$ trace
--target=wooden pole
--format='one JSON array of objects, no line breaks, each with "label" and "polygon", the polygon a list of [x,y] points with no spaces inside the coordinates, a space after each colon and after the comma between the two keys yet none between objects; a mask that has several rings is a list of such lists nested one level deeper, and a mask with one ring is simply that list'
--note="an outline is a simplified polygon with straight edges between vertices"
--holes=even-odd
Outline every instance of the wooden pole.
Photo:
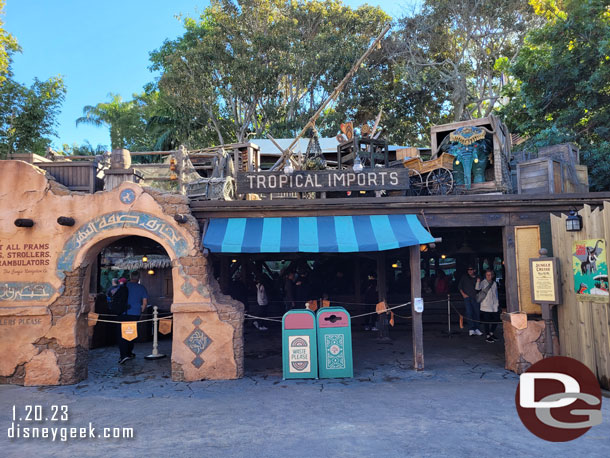
[{"label": "wooden pole", "polygon": [[423,338],[423,324],[422,317],[423,313],[416,312],[414,303],[416,298],[421,298],[421,268],[420,245],[409,246],[410,262],[411,284],[411,300],[412,322],[413,352],[414,369],[419,371],[424,369]]},{"label": "wooden pole", "polygon": [[515,238],[515,226],[504,226],[502,229],[504,265],[504,275],[506,298],[507,312],[515,312],[519,311],[519,303],[517,277],[516,255]]},{"label": "wooden pole", "polygon": [[[390,29],[392,25],[388,24],[384,28],[367,50],[356,62],[340,83],[312,116],[300,132],[288,147],[286,150],[290,155],[292,149],[301,137],[306,133],[308,129],[314,125],[319,116],[330,102],[336,98],[356,72],[364,61],[378,45],[385,35]],[[283,155],[269,170],[273,170],[285,160]]]},{"label": "wooden pole", "polygon": [[228,294],[230,281],[229,277],[230,275],[230,265],[229,267],[230,262],[228,256],[220,256],[220,276],[219,281],[221,290],[223,294]]},{"label": "wooden pole", "polygon": [[185,163],[187,155],[188,154],[185,146],[180,144],[179,150],[177,155],[178,181],[178,186],[180,194],[186,194],[185,177],[185,172],[184,174],[185,167]]},{"label": "wooden pole", "polygon": [[[387,295],[386,264],[385,260],[386,260],[385,252],[376,252],[377,266],[377,278],[378,298],[379,302],[386,301]],[[379,330],[379,338],[383,341],[390,341],[389,332],[389,323],[387,313],[383,313],[378,315],[377,326]]]}]

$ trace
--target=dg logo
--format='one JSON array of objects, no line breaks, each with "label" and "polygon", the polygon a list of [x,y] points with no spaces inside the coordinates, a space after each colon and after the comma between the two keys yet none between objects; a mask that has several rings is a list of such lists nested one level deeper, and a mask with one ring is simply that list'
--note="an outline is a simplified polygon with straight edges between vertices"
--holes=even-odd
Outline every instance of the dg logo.
[{"label": "dg logo", "polygon": [[601,408],[602,402],[601,390],[595,375],[583,363],[568,357],[551,357],[537,362],[521,375],[515,398],[517,410],[520,418],[528,430],[540,438],[551,442],[564,442],[576,439],[584,434],[592,427],[601,424],[602,420]]}]

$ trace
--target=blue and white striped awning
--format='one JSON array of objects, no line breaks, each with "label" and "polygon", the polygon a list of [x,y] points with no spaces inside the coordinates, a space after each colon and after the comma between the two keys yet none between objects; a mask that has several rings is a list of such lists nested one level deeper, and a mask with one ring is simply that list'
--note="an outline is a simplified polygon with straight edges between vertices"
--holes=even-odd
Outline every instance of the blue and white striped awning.
[{"label": "blue and white striped awning", "polygon": [[354,216],[288,217],[260,218],[223,218],[211,219],[203,238],[203,245],[213,253],[273,253],[306,252],[316,253],[381,251],[434,242],[434,238],[423,228],[416,215],[359,215]]}]

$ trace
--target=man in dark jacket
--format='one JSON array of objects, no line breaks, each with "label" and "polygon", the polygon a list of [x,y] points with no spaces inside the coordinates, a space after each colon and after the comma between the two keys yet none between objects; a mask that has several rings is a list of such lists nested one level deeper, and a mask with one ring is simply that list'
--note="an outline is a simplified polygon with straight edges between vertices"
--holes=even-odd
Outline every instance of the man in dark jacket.
[{"label": "man in dark jacket", "polygon": [[470,265],[467,269],[467,273],[462,276],[458,285],[459,290],[464,299],[464,303],[466,311],[466,316],[469,327],[469,336],[477,335],[480,336],[482,333],[479,328],[480,314],[480,306],[476,299],[477,292],[476,287],[480,279],[476,277],[474,267]]}]

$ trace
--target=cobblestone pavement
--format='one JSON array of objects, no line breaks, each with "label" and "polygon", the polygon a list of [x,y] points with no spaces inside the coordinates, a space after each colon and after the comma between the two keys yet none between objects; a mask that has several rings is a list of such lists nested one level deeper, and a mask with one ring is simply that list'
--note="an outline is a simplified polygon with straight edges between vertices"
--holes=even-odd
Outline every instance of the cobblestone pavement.
[{"label": "cobblestone pavement", "polygon": [[[392,329],[392,344],[378,343],[371,332],[354,330],[354,379],[283,381],[281,375],[281,337],[279,327],[274,326],[264,333],[246,328],[246,378],[233,381],[172,382],[169,358],[153,361],[144,360],[143,356],[150,352],[150,342],[136,345],[137,358],[122,366],[116,364],[117,350],[111,347],[90,351],[89,378],[77,385],[58,387],[36,387],[0,386],[1,455],[5,457],[48,456],[178,457],[359,456],[391,457],[416,456],[550,456],[560,454],[593,457],[610,457],[610,400],[604,398],[603,423],[575,441],[557,444],[543,441],[527,431],[517,416],[514,400],[518,377],[503,368],[503,343],[488,344],[481,338],[461,334],[449,338],[437,330],[424,327],[426,371],[416,372],[411,369],[411,337],[405,325]],[[28,426],[53,426],[87,427],[90,421],[99,433],[102,427],[132,427],[134,439],[70,439],[66,440],[7,438],[13,406],[23,413],[27,405],[41,405],[45,416],[56,405],[67,405],[70,413],[68,422],[29,422]],[[171,354],[171,342],[167,340],[161,344],[162,353]]]}]

